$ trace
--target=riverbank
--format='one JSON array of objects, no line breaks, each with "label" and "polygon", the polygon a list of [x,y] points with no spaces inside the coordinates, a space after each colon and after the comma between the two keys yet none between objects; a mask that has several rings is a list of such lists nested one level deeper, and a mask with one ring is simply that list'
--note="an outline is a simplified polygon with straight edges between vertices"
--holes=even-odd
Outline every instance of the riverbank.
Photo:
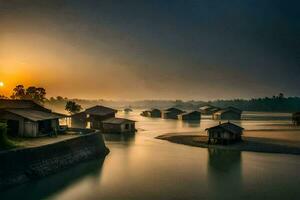
[{"label": "riverbank", "polygon": [[0,190],[30,181],[31,180],[38,179],[55,173],[81,162],[98,158],[103,158],[107,155],[109,151],[104,142],[102,135],[97,131],[91,133],[85,134],[54,142],[52,141],[47,144],[43,143],[39,146],[35,146],[4,151],[0,152]]},{"label": "riverbank", "polygon": [[242,142],[237,143],[229,145],[208,145],[208,137],[204,135],[189,135],[171,134],[159,135],[156,139],[166,140],[170,142],[180,144],[204,148],[211,148],[231,150],[240,151],[258,152],[267,153],[274,153],[289,154],[300,155],[300,145],[298,141],[293,141],[281,139],[274,139],[259,137],[254,137],[244,136]]}]

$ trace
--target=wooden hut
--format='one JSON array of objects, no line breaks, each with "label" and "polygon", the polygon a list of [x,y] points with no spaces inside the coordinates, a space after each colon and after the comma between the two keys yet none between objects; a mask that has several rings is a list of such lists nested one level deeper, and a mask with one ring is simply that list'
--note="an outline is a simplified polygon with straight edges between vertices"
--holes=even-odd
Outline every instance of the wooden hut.
[{"label": "wooden hut", "polygon": [[0,100],[0,119],[6,122],[8,129],[8,134],[13,136],[30,137],[36,137],[48,135],[55,134],[60,130],[59,119],[68,117],[66,115],[55,113],[32,101],[28,100]]},{"label": "wooden hut", "polygon": [[198,111],[190,111],[192,112],[183,113],[179,115],[178,114],[178,118],[179,120],[188,121],[197,121],[201,120],[201,113]]},{"label": "wooden hut", "polygon": [[236,108],[232,107],[227,107],[229,108],[222,109],[212,114],[212,119],[217,120],[240,120],[241,118],[242,111]]},{"label": "wooden hut", "polygon": [[141,115],[146,117],[159,118],[161,117],[161,111],[158,109],[153,109],[151,110],[147,110],[142,112]]},{"label": "wooden hut", "polygon": [[211,115],[216,112],[222,109],[219,108],[211,105],[205,105],[207,106],[203,106],[199,108],[199,109],[201,113],[201,114],[206,115]]},{"label": "wooden hut", "polygon": [[296,112],[292,114],[292,120],[294,125],[299,126],[300,124],[300,112]]},{"label": "wooden hut", "polygon": [[124,109],[124,112],[127,113],[134,111],[129,107],[128,107]]},{"label": "wooden hut", "polygon": [[185,112],[186,111],[179,110],[181,109],[174,108],[171,108],[164,110],[161,115],[162,115],[162,118],[167,119],[178,119],[178,115],[179,115]]},{"label": "wooden hut", "polygon": [[150,110],[144,110],[146,111],[142,111],[140,115],[146,117],[148,117],[148,112],[149,114]]},{"label": "wooden hut", "polygon": [[241,137],[244,129],[241,127],[229,122],[221,124],[218,125],[210,128],[205,129],[208,133],[209,140],[208,141],[209,144],[227,144],[235,142],[241,141]]},{"label": "wooden hut", "polygon": [[121,118],[109,118],[111,119],[104,120],[103,123],[103,127],[102,131],[105,133],[135,133],[136,129],[135,128],[135,121],[127,119]]},{"label": "wooden hut", "polygon": [[101,130],[102,128],[102,121],[106,120],[107,119],[114,118],[116,113],[117,113],[117,110],[107,107],[98,105],[90,108],[89,108],[82,112],[75,114],[71,116],[72,120],[72,127],[78,127],[83,128],[88,127],[93,129],[97,129]]}]

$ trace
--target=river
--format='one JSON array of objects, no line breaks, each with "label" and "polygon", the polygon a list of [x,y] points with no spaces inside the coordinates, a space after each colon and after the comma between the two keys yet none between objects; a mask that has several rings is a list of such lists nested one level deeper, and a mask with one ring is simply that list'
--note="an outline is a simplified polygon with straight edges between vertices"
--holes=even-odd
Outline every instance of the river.
[{"label": "river", "polygon": [[[129,118],[137,121],[137,126],[138,131],[135,136],[105,135],[106,143],[111,152],[104,160],[90,161],[46,178],[25,184],[1,193],[1,200],[27,199],[33,200],[40,199],[63,200],[94,200],[173,200],[206,199],[273,199],[300,199],[300,192],[299,188],[300,182],[300,156],[292,155],[226,151],[211,151],[205,149],[170,143],[166,141],[154,139],[155,136],[168,133],[205,134],[204,129],[218,123],[204,116],[200,123],[186,123],[175,120],[152,119],[139,116],[139,111],[135,111],[129,114],[120,113],[119,116]],[[246,113],[241,121],[235,123],[243,126],[247,130],[266,130],[279,129],[272,134],[268,134],[267,137],[292,138],[300,138],[300,131],[293,131],[289,114],[251,113]],[[258,132],[260,137],[263,132]]]}]

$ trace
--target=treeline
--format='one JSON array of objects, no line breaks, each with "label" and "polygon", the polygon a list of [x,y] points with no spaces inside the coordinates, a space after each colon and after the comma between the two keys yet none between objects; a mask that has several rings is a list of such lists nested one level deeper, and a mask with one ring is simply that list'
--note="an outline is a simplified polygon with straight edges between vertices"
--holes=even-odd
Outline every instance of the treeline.
[{"label": "treeline", "polygon": [[143,109],[148,108],[146,109],[155,108],[162,109],[170,107],[175,107],[183,109],[193,110],[194,109],[198,109],[200,105],[204,103],[203,101],[186,101],[186,102],[179,100],[151,100],[129,101],[117,101],[100,99],[96,100],[76,99],[70,99],[66,97],[56,96],[58,97],[52,97],[48,99],[45,101],[45,105],[48,107],[57,109],[61,110],[65,106],[68,101],[73,101],[85,108],[91,107],[95,105],[100,105],[112,107],[118,109],[123,109],[127,107],[129,107],[137,109]]},{"label": "treeline", "polygon": [[[46,97],[46,89],[41,87],[30,86],[26,88],[22,85],[18,85],[13,89],[12,94],[10,97],[10,99],[27,100],[32,100],[38,103],[42,104],[47,100]],[[0,99],[9,99],[9,98],[3,95],[0,95]]]},{"label": "treeline", "polygon": [[[207,101],[209,102],[200,101],[164,100],[151,100],[129,101],[116,101],[99,99],[97,100],[75,99],[69,99],[66,97],[57,96],[57,97],[46,98],[46,90],[41,87],[29,86],[31,87],[26,88],[22,85],[19,85],[14,88],[10,97],[12,99],[31,99],[39,103],[43,104],[48,108],[61,111],[65,111],[66,105],[69,101],[75,102],[75,103],[80,105],[84,108],[90,107],[96,105],[101,105],[108,106],[121,109],[125,107],[140,108],[144,109],[157,108],[162,109],[170,107],[176,107],[185,110],[196,110],[200,107],[204,105],[212,105],[217,107],[224,108],[231,106],[235,107],[244,111],[255,111],[278,112],[295,112],[300,111],[300,97],[286,97],[281,93],[277,96],[260,98],[246,99],[223,100]],[[71,105],[72,110],[77,110],[76,105],[70,104],[69,102],[69,108]],[[0,99],[3,98],[9,98],[0,95]]]},{"label": "treeline", "polygon": [[295,112],[300,111],[300,97],[285,97],[283,96],[285,95],[281,94],[280,95],[271,97],[259,98],[252,99],[248,100],[243,99],[225,100],[219,100],[208,102],[208,104],[223,108],[225,107],[232,106],[240,109],[244,111],[256,111],[277,112]]}]

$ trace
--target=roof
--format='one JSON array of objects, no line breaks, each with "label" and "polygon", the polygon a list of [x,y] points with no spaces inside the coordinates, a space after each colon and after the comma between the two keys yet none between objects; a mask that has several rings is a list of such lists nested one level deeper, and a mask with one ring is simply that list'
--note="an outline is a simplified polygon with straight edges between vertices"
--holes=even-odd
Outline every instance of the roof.
[{"label": "roof", "polygon": [[162,111],[156,108],[155,108],[150,111],[152,112],[160,112]]},{"label": "roof", "polygon": [[112,118],[105,120],[101,123],[114,124],[121,124],[129,122],[136,122],[134,121],[129,119],[121,118]]},{"label": "roof", "polygon": [[198,109],[202,110],[205,110],[211,108],[213,106],[205,105],[207,106],[203,106]]},{"label": "roof", "polygon": [[144,110],[146,111],[141,111],[144,112],[152,112],[149,110]]},{"label": "roof", "polygon": [[32,121],[40,121],[52,119],[56,119],[63,118],[63,115],[61,114],[53,113],[49,112],[45,112],[36,110],[28,109],[5,109],[5,111],[15,114],[24,118],[28,119]]},{"label": "roof", "polygon": [[197,114],[195,113],[200,114],[202,113],[198,111],[191,111],[189,112],[188,112],[180,114],[181,115],[183,116],[184,115]]},{"label": "roof", "polygon": [[203,110],[204,110],[217,108],[217,107],[210,105],[205,105],[207,106],[203,106],[198,109]]},{"label": "roof", "polygon": [[220,110],[220,108],[212,108],[210,109],[209,110],[209,111],[214,112],[216,112]]},{"label": "roof", "polygon": [[130,108],[125,108],[124,111],[132,111],[132,109]]},{"label": "roof", "polygon": [[4,99],[0,99],[0,109],[30,109],[41,110],[51,112],[51,110],[47,109],[31,100],[20,100]]},{"label": "roof", "polygon": [[55,114],[61,117],[62,118],[66,118],[70,117],[70,115],[62,114],[63,113],[52,112],[52,114]]},{"label": "roof", "polygon": [[214,113],[217,114],[222,114],[226,112],[229,112],[242,113],[242,111],[236,108],[232,107],[227,107],[229,108],[222,109]]},{"label": "roof", "polygon": [[104,115],[113,114],[117,112],[117,110],[107,107],[98,105],[87,109],[84,111],[86,114],[97,115],[103,116]]},{"label": "roof", "polygon": [[203,111],[207,111],[212,110],[221,109],[215,106],[209,105],[204,105],[206,106],[201,106],[199,109]]},{"label": "roof", "polygon": [[173,107],[171,108],[169,108],[163,111],[167,112],[179,112],[183,113],[184,111],[181,110]]},{"label": "roof", "polygon": [[228,122],[226,123],[220,124],[220,125],[205,129],[206,130],[210,130],[218,128],[220,128],[232,133],[236,134],[237,133],[241,133],[239,132],[245,129],[241,127],[234,124],[230,122]]}]

